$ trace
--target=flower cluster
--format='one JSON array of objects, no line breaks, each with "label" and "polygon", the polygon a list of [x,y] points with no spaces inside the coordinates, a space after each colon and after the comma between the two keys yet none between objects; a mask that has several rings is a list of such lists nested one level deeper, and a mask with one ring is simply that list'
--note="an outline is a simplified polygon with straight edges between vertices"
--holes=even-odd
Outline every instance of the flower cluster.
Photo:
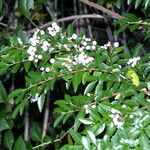
[{"label": "flower cluster", "polygon": [[69,56],[66,58],[62,60],[64,60],[62,64],[64,66],[70,71],[73,71],[71,70],[75,67],[73,66],[79,65],[83,65],[84,67],[88,67],[88,65],[95,59],[92,57],[88,56],[85,52],[81,52],[81,53],[74,56],[73,57]]},{"label": "flower cluster", "polygon": [[137,63],[140,59],[140,57],[135,57],[130,59],[128,59],[130,60],[126,63],[132,67],[134,67],[138,64]]},{"label": "flower cluster", "polygon": [[27,51],[27,52],[29,55],[28,59],[29,61],[33,61],[37,63],[38,61],[42,59],[42,55],[40,54],[35,53],[37,52],[37,51],[36,47],[30,46]]},{"label": "flower cluster", "polygon": [[53,22],[51,27],[49,27],[47,28],[48,32],[52,37],[56,36],[56,34],[62,29],[56,24],[58,23]]},{"label": "flower cluster", "polygon": [[[53,23],[52,23],[51,27],[48,27],[46,32],[42,30],[37,29],[37,30],[30,39],[30,42],[31,46],[27,49],[28,59],[29,61],[33,61],[36,63],[40,61],[44,61],[43,57],[45,57],[45,53],[47,52],[47,57],[48,55],[50,56],[49,61],[46,68],[40,66],[40,71],[45,72],[50,72],[51,70],[50,65],[54,63],[55,63],[56,60],[62,63],[61,64],[61,65],[66,67],[69,71],[72,71],[76,65],[81,65],[85,67],[88,67],[90,63],[94,61],[94,58],[90,56],[88,56],[87,51],[95,50],[97,45],[97,42],[89,38],[84,37],[86,36],[79,37],[80,41],[80,42],[75,40],[78,38],[77,34],[73,33],[71,37],[68,37],[66,33],[61,33],[59,34],[60,38],[60,40],[56,41],[55,45],[52,45],[51,42],[51,38],[48,38],[50,34],[53,37],[57,35],[58,31],[59,33],[61,29],[55,22]],[[59,52],[57,56],[54,55],[55,59],[53,58],[51,58],[51,53],[50,49],[53,49],[53,52],[56,48],[58,52]],[[69,55],[64,55],[64,57],[62,59],[61,52],[63,50],[69,51],[69,52]],[[63,41],[65,38],[65,44]],[[72,49],[72,52],[70,52],[71,51]]]},{"label": "flower cluster", "polygon": [[115,47],[115,48],[119,47],[119,42],[116,42],[112,44],[109,40],[108,43],[107,43],[100,47],[107,50],[108,48]]},{"label": "flower cluster", "polygon": [[121,128],[123,126],[123,122],[121,117],[121,113],[117,110],[115,109],[111,109],[111,113],[112,113],[110,116],[111,119],[112,117],[114,125],[118,128]]},{"label": "flower cluster", "polygon": [[96,105],[94,104],[90,105],[84,105],[84,107],[86,114],[89,114],[91,109],[95,109],[96,107]]}]

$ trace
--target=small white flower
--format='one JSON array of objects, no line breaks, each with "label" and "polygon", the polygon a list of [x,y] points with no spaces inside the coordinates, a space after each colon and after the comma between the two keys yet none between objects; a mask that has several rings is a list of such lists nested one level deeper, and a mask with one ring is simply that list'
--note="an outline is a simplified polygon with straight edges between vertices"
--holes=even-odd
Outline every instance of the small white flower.
[{"label": "small white flower", "polygon": [[131,67],[135,67],[137,63],[140,59],[140,57],[133,57],[135,58],[130,58],[128,62],[126,63],[129,65],[131,65]]},{"label": "small white flower", "polygon": [[87,92],[87,96],[90,96],[92,94],[88,93]]},{"label": "small white flower", "polygon": [[113,118],[114,118],[114,116],[116,115],[112,114],[108,117]]},{"label": "small white flower", "polygon": [[38,59],[42,59],[42,55],[38,55]]},{"label": "small white flower", "polygon": [[122,108],[125,108],[128,107],[124,104],[123,106],[122,104]]},{"label": "small white flower", "polygon": [[50,60],[50,64],[51,62],[53,64],[55,61],[54,57],[53,59],[52,57]]},{"label": "small white flower", "polygon": [[96,43],[98,42],[94,41],[91,43],[95,46],[98,44]]},{"label": "small white flower", "polygon": [[41,67],[40,70],[43,71],[46,69],[43,67]]},{"label": "small white flower", "polygon": [[129,117],[131,120],[134,116],[133,115],[129,115]]},{"label": "small white flower", "polygon": [[40,30],[40,34],[43,35],[46,33],[42,30]]},{"label": "small white flower", "polygon": [[95,103],[94,105],[91,106],[91,108],[95,109],[96,107]]},{"label": "small white flower", "polygon": [[114,45],[115,48],[119,47],[119,42],[115,42]]},{"label": "small white flower", "polygon": [[54,29],[57,25],[58,26],[56,22],[54,22],[53,21],[52,26]]},{"label": "small white flower", "polygon": [[51,36],[54,36],[52,37],[56,36],[56,32],[51,32]]},{"label": "small white flower", "polygon": [[95,44],[94,46],[93,44],[92,49],[95,50],[96,48]]},{"label": "small white flower", "polygon": [[31,61],[35,60],[34,59],[34,57],[33,56],[29,56],[28,60]]},{"label": "small white flower", "polygon": [[86,46],[87,44],[87,42],[83,42],[83,45]]},{"label": "small white flower", "polygon": [[43,41],[43,46],[50,46],[50,43],[46,41]]},{"label": "small white flower", "polygon": [[76,40],[74,39],[77,39],[77,34],[73,33],[72,38],[72,39]]},{"label": "small white flower", "polygon": [[105,45],[103,46],[100,47],[107,50],[107,46]]},{"label": "small white flower", "polygon": [[37,42],[36,40],[37,39],[31,38],[29,39],[32,46],[36,46]]},{"label": "small white flower", "polygon": [[50,72],[50,68],[48,67],[46,67],[45,70],[46,72]]},{"label": "small white flower", "polygon": [[92,40],[89,38],[85,38],[85,42],[86,41],[90,42]]},{"label": "small white flower", "polygon": [[44,50],[42,51],[47,51],[48,49],[48,47],[43,45],[40,47]]},{"label": "small white flower", "polygon": [[38,59],[34,59],[34,62],[37,63],[38,61]]},{"label": "small white flower", "polygon": [[109,40],[108,43],[104,46],[111,47],[111,42]]},{"label": "small white flower", "polygon": [[91,46],[87,45],[86,48],[86,50],[90,50]]},{"label": "small white flower", "polygon": [[85,47],[80,47],[79,50],[79,52],[82,52],[84,48]]},{"label": "small white flower", "polygon": [[22,38],[17,38],[19,44],[22,45],[23,43],[24,42],[20,39]]},{"label": "small white flower", "polygon": [[113,108],[111,109],[111,113],[115,114],[116,113],[121,113],[119,111]]},{"label": "small white flower", "polygon": [[60,27],[59,26],[55,26],[55,28],[54,28],[56,32],[59,32],[60,31]]}]

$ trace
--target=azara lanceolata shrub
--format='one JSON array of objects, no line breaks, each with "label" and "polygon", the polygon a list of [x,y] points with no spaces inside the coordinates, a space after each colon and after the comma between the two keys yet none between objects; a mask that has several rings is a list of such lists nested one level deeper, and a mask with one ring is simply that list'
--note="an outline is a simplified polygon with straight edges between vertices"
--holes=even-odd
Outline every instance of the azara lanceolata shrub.
[{"label": "azara lanceolata shrub", "polygon": [[[109,42],[103,45],[99,45],[95,40],[88,38],[82,33],[78,35],[74,33],[71,24],[65,31],[54,22],[45,30],[37,29],[33,35],[29,39],[25,36],[22,38],[14,36],[10,39],[10,46],[2,46],[0,52],[0,75],[2,79],[18,72],[24,72],[23,77],[25,81],[24,88],[17,88],[7,95],[6,91],[1,81],[0,84],[0,103],[7,107],[12,104],[11,110],[7,109],[2,109],[0,117],[0,129],[4,143],[4,147],[8,149],[12,148],[16,150],[18,147],[22,150],[29,149],[27,145],[29,144],[31,149],[44,149],[48,144],[59,143],[67,136],[68,140],[66,144],[62,144],[56,149],[67,150],[73,149],[98,150],[129,150],[133,149],[140,150],[150,150],[149,140],[150,136],[150,110],[149,106],[150,102],[149,96],[150,84],[150,54],[142,55],[140,51],[142,46],[138,44],[134,49],[132,54],[124,52],[124,46],[119,44],[119,42]],[[11,130],[15,124],[15,120],[18,116],[23,114],[25,107],[31,103],[37,103],[39,111],[42,112],[46,97],[47,91],[53,91],[55,86],[56,81],[65,81],[66,89],[73,89],[73,93],[66,92],[63,100],[55,100],[55,108],[53,113],[55,117],[53,125],[53,128],[61,127],[63,125],[67,127],[62,136],[53,138],[47,133],[46,140],[42,137],[38,126],[34,124],[34,128],[31,129],[31,135],[30,144],[25,142],[21,136],[14,142],[15,136]]]}]

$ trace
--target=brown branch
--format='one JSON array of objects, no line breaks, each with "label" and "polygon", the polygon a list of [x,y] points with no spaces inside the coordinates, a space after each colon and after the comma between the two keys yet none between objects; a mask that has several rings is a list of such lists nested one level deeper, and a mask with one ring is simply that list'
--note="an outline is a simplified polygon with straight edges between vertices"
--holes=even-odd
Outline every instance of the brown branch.
[{"label": "brown branch", "polygon": [[25,126],[24,131],[24,139],[27,143],[29,139],[29,105],[26,106],[25,115],[24,122]]},{"label": "brown branch", "polygon": [[47,92],[46,104],[44,116],[43,125],[42,136],[42,140],[44,138],[47,132],[48,125],[49,111],[50,111],[49,107],[50,95],[50,91]]},{"label": "brown branch", "polygon": [[69,132],[70,129],[68,130],[59,138],[53,141],[49,141],[36,146],[31,149],[36,149],[40,147],[42,147],[46,145],[48,145],[52,143],[60,142]]},{"label": "brown branch", "polygon": [[122,19],[125,18],[117,13],[105,8],[105,7],[99,5],[94,3],[87,0],[79,0],[82,2],[88,5],[101,11],[117,19]]},{"label": "brown branch", "polygon": [[[90,18],[97,19],[103,19],[105,18],[101,15],[93,14],[88,14],[84,15],[76,15],[63,18],[56,20],[57,23],[62,22],[73,20],[78,19]],[[47,27],[51,25],[53,21],[49,22],[45,24],[44,24],[40,27],[39,28],[41,29]],[[35,30],[38,28],[35,28],[26,32],[28,34],[35,32]]]}]

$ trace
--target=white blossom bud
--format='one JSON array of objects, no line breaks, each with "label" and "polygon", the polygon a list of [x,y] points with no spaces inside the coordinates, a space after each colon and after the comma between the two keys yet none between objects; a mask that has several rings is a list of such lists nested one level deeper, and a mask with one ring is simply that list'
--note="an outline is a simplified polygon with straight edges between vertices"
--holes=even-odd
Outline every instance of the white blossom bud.
[{"label": "white blossom bud", "polygon": [[115,42],[114,45],[115,48],[119,47],[119,42]]},{"label": "white blossom bud", "polygon": [[83,45],[86,46],[87,44],[87,42],[83,42]]},{"label": "white blossom bud", "polygon": [[38,61],[38,59],[34,59],[34,62],[37,63]]},{"label": "white blossom bud", "polygon": [[43,67],[41,67],[40,70],[43,71],[46,69]]},{"label": "white blossom bud", "polygon": [[38,59],[42,59],[42,55],[38,55]]},{"label": "white blossom bud", "polygon": [[50,60],[50,64],[51,62],[53,64],[55,61],[54,57],[53,59],[52,57]]},{"label": "white blossom bud", "polygon": [[86,50],[90,50],[91,47],[88,45],[86,46]]},{"label": "white blossom bud", "polygon": [[46,67],[45,70],[46,72],[50,72],[50,68],[48,67]]},{"label": "white blossom bud", "polygon": [[72,36],[72,39],[75,39],[73,40],[77,39],[77,34],[74,33]]},{"label": "white blossom bud", "polygon": [[122,104],[122,108],[125,108],[128,107],[124,104],[123,106]]},{"label": "white blossom bud", "polygon": [[28,60],[31,61],[35,60],[34,59],[34,57],[33,56],[29,56]]},{"label": "white blossom bud", "polygon": [[98,44],[96,43],[98,42],[94,41],[91,43],[96,46]]}]

